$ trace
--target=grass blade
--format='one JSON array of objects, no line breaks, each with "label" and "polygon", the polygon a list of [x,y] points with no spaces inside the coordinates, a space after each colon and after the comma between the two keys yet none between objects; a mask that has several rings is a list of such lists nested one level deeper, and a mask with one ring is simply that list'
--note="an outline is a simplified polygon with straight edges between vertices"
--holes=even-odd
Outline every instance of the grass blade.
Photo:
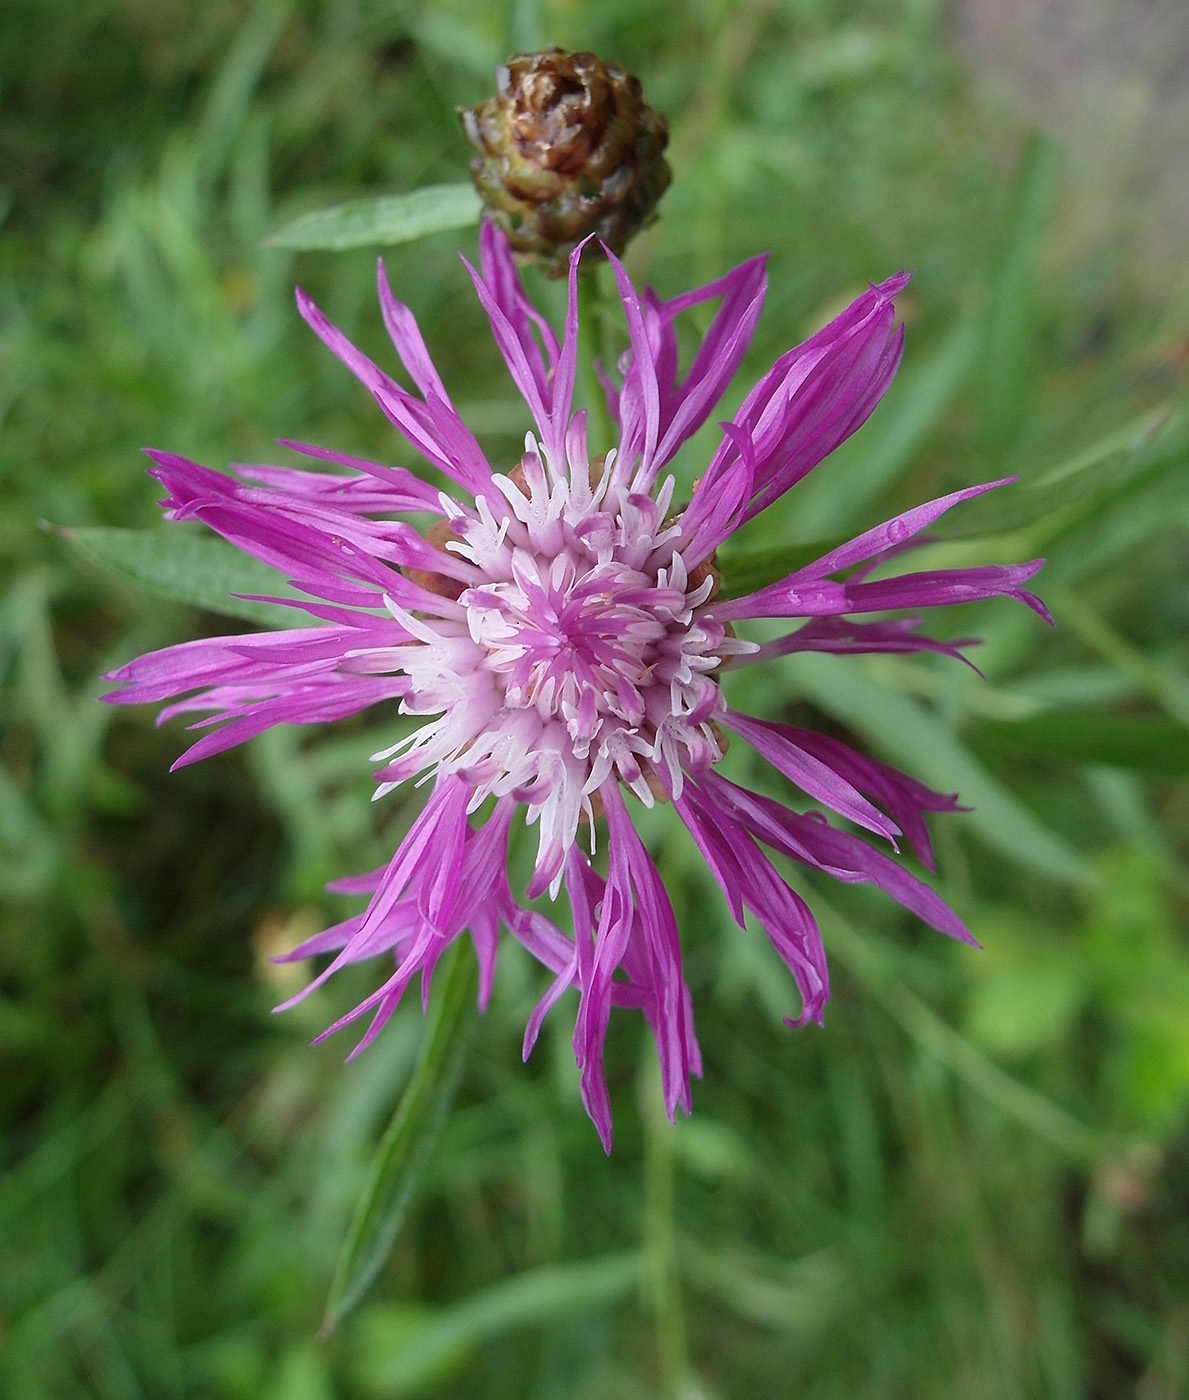
[{"label": "grass blade", "polygon": [[1096,878],[1084,858],[1062,837],[1044,825],[982,765],[939,717],[907,696],[880,683],[870,671],[847,664],[847,659],[824,655],[789,657],[783,662],[797,692],[809,698],[823,710],[868,737],[883,754],[918,777],[947,792],[957,791],[963,802],[974,808],[961,819],[985,844],[1024,866],[1057,881],[1077,886],[1090,885]]},{"label": "grass blade", "polygon": [[1071,710],[1060,710],[1034,716],[1020,721],[982,721],[971,731],[974,741],[997,751],[1103,765],[1156,774],[1168,778],[1189,774],[1189,727],[1169,718]]},{"label": "grass blade", "polygon": [[745,596],[776,582],[830,552],[849,537],[837,536],[768,548],[734,552],[728,551],[719,556],[721,584],[720,596],[725,599]]},{"label": "grass blade", "polygon": [[863,938],[815,887],[813,895],[814,908],[830,951],[902,1027],[918,1045],[997,1109],[1031,1129],[1060,1151],[1079,1161],[1094,1161],[1110,1143],[1108,1136],[1086,1125],[1055,1102],[1008,1073],[951,1026],[889,970],[889,957]]},{"label": "grass blade", "polygon": [[1036,274],[1056,199],[1062,162],[1062,149],[1054,139],[1038,131],[1029,138],[1016,178],[998,265],[991,285],[983,351],[977,374],[979,390],[979,434],[986,461],[995,470],[1011,452],[1024,420],[1032,376],[1032,351],[1037,308]]},{"label": "grass blade", "polygon": [[518,1328],[546,1323],[575,1312],[607,1306],[638,1289],[642,1275],[642,1258],[635,1252],[586,1260],[571,1265],[542,1267],[515,1276],[440,1311],[387,1306],[368,1309],[352,1332],[355,1378],[363,1394],[379,1398],[409,1394],[464,1368],[471,1353],[480,1343]]},{"label": "grass blade", "polygon": [[1027,529],[1022,546],[1026,553],[1048,549],[1074,531],[1090,525],[1136,495],[1141,488],[1184,470],[1189,461],[1189,414],[1165,404],[1042,475],[970,503],[962,513],[940,525],[936,533],[944,539],[977,538]]},{"label": "grass blade", "polygon": [[265,69],[292,11],[290,0],[259,0],[243,24],[210,89],[200,128],[200,157],[202,172],[209,185],[217,179],[244,121]]}]

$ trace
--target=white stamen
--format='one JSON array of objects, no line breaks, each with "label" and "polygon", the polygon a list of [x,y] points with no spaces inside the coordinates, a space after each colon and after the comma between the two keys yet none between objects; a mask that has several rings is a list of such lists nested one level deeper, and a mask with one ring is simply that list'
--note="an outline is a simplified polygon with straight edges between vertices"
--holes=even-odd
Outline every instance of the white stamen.
[{"label": "white stamen", "polygon": [[[559,889],[565,860],[585,816],[595,851],[594,792],[614,773],[647,807],[655,804],[657,775],[673,795],[680,795],[685,771],[698,771],[722,757],[709,721],[725,709],[715,678],[724,658],[755,650],[702,613],[715,584],[710,576],[690,591],[688,566],[676,546],[679,528],[664,524],[676,486],[670,475],[651,498],[614,479],[615,451],[611,451],[593,488],[580,425],[572,424],[566,442],[568,472],[552,461],[530,432],[524,441],[523,488],[506,475],[493,477],[497,491],[478,498],[473,512],[442,493],[440,502],[458,537],[444,546],[479,569],[481,576],[458,599],[466,616],[448,620],[415,616],[386,598],[388,610],[414,640],[390,651],[391,665],[410,679],[400,712],[436,717],[373,759],[387,765],[378,795],[417,775],[460,773],[473,788],[471,811],[493,796],[516,793],[539,830],[538,871]],[[502,497],[509,507],[501,519],[492,512]]]}]

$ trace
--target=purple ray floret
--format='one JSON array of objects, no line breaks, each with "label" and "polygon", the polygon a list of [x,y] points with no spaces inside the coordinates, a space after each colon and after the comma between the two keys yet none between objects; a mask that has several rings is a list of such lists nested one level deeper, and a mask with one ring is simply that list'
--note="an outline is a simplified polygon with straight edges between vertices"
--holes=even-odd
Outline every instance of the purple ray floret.
[{"label": "purple ray floret", "polygon": [[[921,618],[883,616],[1005,595],[1049,616],[1025,585],[1042,562],[900,573],[896,561],[948,509],[1003,482],[972,486],[906,511],[746,598],[720,599],[714,552],[733,531],[772,505],[867,420],[892,379],[903,348],[894,300],[909,279],[901,273],[871,288],[811,339],[782,355],[742,402],[682,509],[668,464],[712,414],[747,352],[767,290],[764,258],[670,301],[636,288],[609,252],[630,338],[617,381],[600,371],[618,444],[593,459],[573,393],[578,365],[577,250],[571,259],[567,317],[558,335],[525,295],[504,235],[485,225],[474,286],[526,411],[525,452],[509,473],[495,472],[452,402],[413,317],[379,271],[380,311],[411,389],[359,352],[299,290],[299,311],[448,489],[410,471],[308,444],[286,443],[318,469],[248,465],[232,477],[166,452],[150,452],[169,518],[198,520],[277,572],[300,596],[274,599],[309,614],[310,627],[188,642],[139,658],[114,673],[116,703],[166,703],[160,717],[196,713],[199,736],[178,764],[225,750],[274,725],[333,721],[379,704],[417,721],[405,737],[375,756],[379,795],[418,779],[432,783],[423,809],[388,865],[335,887],[368,898],[366,909],[305,942],[290,957],[331,956],[305,995],[346,964],[386,957],[391,970],[372,994],[324,1033],[369,1016],[357,1053],[377,1036],[416,976],[426,998],[434,968],[450,942],[469,933],[479,958],[481,1006],[490,996],[500,929],[523,945],[552,977],[525,1029],[526,1058],[550,1009],[572,988],[579,995],[574,1042],[584,1102],[608,1151],[613,1133],[603,1047],[613,1007],[638,1007],[655,1037],[667,1110],[690,1109],[690,1079],[702,1072],[674,909],[632,817],[632,804],[673,806],[742,927],[750,911],[789,969],[801,997],[794,1024],[821,1020],[829,989],[824,947],[811,910],[778,871],[774,854],[846,882],[871,882],[935,929],[970,942],[970,933],[930,886],[853,831],[829,823],[825,810],[933,867],[925,812],[954,810],[958,802],[828,736],[747,716],[727,706],[724,673],[794,651],[936,653],[961,658],[971,640],[937,641],[918,634]],[[815,806],[803,813],[729,782],[716,770],[725,750],[731,730]],[[675,320],[692,307],[716,300],[718,309],[686,373],[680,374]],[[537,851],[526,891],[512,889],[506,861],[513,822],[537,827]],[[793,629],[759,646],[735,633],[753,618],[796,620]],[[563,894],[571,915],[553,920],[525,902]]]}]

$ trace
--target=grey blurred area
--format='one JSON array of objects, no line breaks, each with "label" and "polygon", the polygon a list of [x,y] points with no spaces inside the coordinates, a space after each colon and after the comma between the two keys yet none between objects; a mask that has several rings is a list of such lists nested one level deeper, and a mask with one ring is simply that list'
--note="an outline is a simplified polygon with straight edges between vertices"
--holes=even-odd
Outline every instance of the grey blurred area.
[{"label": "grey blurred area", "polygon": [[984,88],[1000,93],[1066,144],[1077,217],[1072,236],[1083,248],[1122,238],[1138,281],[1149,294],[1159,291],[1189,308],[1189,2],[1185,0],[954,0],[950,17],[957,48]]}]

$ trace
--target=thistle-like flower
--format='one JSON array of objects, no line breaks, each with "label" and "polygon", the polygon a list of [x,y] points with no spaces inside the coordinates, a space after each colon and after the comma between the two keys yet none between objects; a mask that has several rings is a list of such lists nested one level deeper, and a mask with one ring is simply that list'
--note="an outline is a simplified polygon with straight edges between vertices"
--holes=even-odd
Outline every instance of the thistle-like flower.
[{"label": "thistle-like flower", "polygon": [[497,95],[459,114],[468,140],[478,153],[471,163],[473,180],[491,220],[503,229],[516,253],[533,258],[553,277],[565,276],[571,252],[590,234],[618,254],[632,235],[655,219],[655,209],[672,176],[663,154],[668,140],[667,119],[644,103],[640,81],[619,66],[587,53],[570,53],[556,48],[513,58],[496,70]]},{"label": "thistle-like flower", "polygon": [[[764,259],[752,259],[718,281],[667,301],[636,290],[610,253],[631,340],[618,386],[607,386],[619,442],[604,458],[588,454],[585,414],[572,408],[578,350],[577,249],[569,261],[569,312],[560,339],[526,299],[504,234],[485,225],[475,287],[531,423],[522,458],[508,474],[495,473],[454,407],[411,314],[378,276],[383,318],[415,393],[365,358],[300,291],[301,315],[367,387],[396,428],[453,486],[443,491],[409,471],[294,442],[286,445],[348,473],[240,466],[238,480],[165,452],[150,452],[171,519],[197,519],[289,578],[316,626],[194,641],[140,658],[114,673],[117,703],[173,701],[161,716],[205,710],[204,735],[177,762],[189,764],[277,724],[331,721],[375,705],[416,724],[378,756],[378,795],[419,777],[432,783],[423,809],[388,865],[338,888],[371,896],[366,909],[295,949],[293,958],[335,953],[314,987],[347,963],[389,955],[395,965],[373,993],[326,1032],[371,1013],[359,1050],[380,1031],[418,971],[426,985],[445,946],[468,930],[479,958],[481,1005],[490,995],[500,925],[553,975],[525,1030],[526,1057],[549,1010],[570,987],[579,993],[574,1045],[586,1107],[608,1149],[612,1126],[602,1053],[612,1005],[640,1008],[655,1035],[668,1113],[690,1106],[690,1077],[702,1072],[674,913],[655,865],[633,823],[631,804],[669,803],[694,840],[739,925],[750,909],[791,971],[802,1000],[795,1024],[821,1019],[828,994],[826,960],[814,916],[773,865],[772,853],[849,882],[872,882],[937,930],[968,940],[966,927],[929,886],[850,830],[742,788],[716,771],[731,731],[815,804],[932,865],[924,812],[950,810],[957,802],[823,734],[744,716],[728,704],[726,673],[795,651],[959,653],[960,645],[919,636],[917,610],[1003,595],[1048,613],[1023,586],[1042,562],[870,576],[952,506],[1002,483],[960,489],[879,525],[766,588],[725,602],[719,594],[714,550],[739,527],[774,503],[865,421],[891,381],[903,347],[893,308],[905,274],[871,287],[826,328],[780,357],[747,396],[681,509],[668,464],[711,413],[742,360],[766,294]],[[539,833],[528,899],[565,892],[572,917],[548,918],[522,904],[507,875],[508,831],[520,819]],[[678,376],[674,319],[690,307],[716,298],[721,304],[686,376]],[[759,646],[734,632],[753,618],[787,619],[788,632]],[[397,516],[438,517],[425,535]]]}]

